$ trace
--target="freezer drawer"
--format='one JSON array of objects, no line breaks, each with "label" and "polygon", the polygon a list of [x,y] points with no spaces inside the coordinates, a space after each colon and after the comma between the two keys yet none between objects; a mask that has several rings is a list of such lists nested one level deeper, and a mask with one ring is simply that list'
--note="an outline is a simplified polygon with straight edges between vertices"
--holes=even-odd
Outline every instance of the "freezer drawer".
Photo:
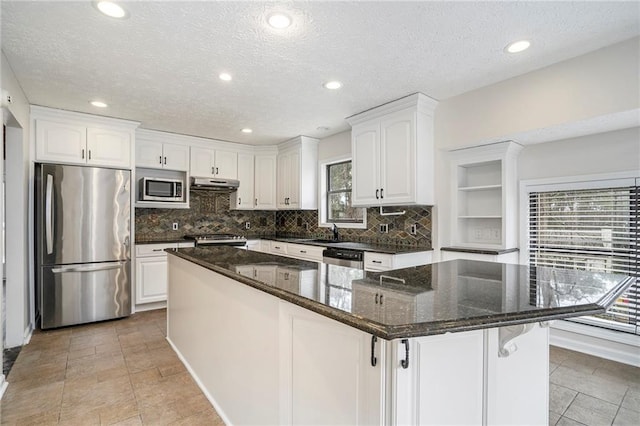
[{"label": "freezer drawer", "polygon": [[41,299],[41,327],[44,329],[111,319],[131,315],[131,299],[130,261],[47,266],[41,267],[40,281]]}]

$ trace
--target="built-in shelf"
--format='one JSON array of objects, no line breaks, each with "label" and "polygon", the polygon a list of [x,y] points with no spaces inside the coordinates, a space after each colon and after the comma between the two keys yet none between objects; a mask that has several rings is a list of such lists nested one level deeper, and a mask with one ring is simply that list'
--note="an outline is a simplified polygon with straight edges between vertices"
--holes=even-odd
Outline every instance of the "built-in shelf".
[{"label": "built-in shelf", "polygon": [[496,185],[486,185],[474,186],[458,187],[459,192],[460,191],[480,191],[496,189],[500,190],[502,187],[501,183]]},{"label": "built-in shelf", "polygon": [[512,142],[502,142],[494,144],[459,150],[451,152],[452,212],[456,220],[452,220],[452,245],[464,247],[491,248],[507,248],[516,246],[516,190],[517,176],[515,172],[516,156],[522,146]]}]

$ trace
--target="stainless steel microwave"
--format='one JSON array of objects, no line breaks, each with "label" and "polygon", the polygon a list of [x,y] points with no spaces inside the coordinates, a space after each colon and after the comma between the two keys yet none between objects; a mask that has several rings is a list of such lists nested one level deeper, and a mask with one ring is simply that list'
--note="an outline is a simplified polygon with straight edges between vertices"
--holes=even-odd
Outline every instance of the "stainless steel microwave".
[{"label": "stainless steel microwave", "polygon": [[178,202],[184,202],[184,190],[185,186],[183,180],[149,177],[144,177],[140,179],[139,185],[140,199],[142,201],[155,201]]}]

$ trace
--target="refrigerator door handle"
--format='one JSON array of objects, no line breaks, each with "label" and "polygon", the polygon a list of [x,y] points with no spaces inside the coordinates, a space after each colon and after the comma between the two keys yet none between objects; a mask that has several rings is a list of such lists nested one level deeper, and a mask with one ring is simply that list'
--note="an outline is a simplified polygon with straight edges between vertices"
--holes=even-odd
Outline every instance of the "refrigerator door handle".
[{"label": "refrigerator door handle", "polygon": [[101,264],[88,266],[82,265],[65,266],[57,268],[53,268],[52,271],[54,273],[82,272],[91,272],[108,270],[121,268],[123,263],[124,262],[112,262]]},{"label": "refrigerator door handle", "polygon": [[47,173],[46,189],[45,212],[45,226],[47,254],[53,254],[53,226],[54,220],[53,197],[53,176]]}]

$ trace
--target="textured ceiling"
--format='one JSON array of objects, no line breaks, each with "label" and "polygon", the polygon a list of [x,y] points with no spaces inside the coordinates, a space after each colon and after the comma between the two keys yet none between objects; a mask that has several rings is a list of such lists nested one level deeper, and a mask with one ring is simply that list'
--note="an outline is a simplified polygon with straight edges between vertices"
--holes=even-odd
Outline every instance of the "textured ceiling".
[{"label": "textured ceiling", "polygon": [[[324,137],[349,128],[344,118],[369,108],[418,91],[440,100],[509,78],[639,35],[639,2],[330,2],[326,1],[296,2],[123,2],[131,17],[122,21],[100,15],[90,2],[21,2],[1,0],[2,48],[31,104],[41,105],[141,121],[141,127],[252,144],[269,144],[300,135]],[[294,18],[293,27],[279,31],[267,27],[265,17],[273,11],[284,11]],[[509,42],[524,38],[532,40],[532,48],[518,55],[507,55],[502,50]],[[344,83],[342,90],[328,92],[321,84],[334,78]],[[97,97],[111,105],[105,110],[98,110],[87,103]],[[232,82],[223,82],[216,77],[221,71],[233,74]],[[254,128],[253,135],[239,133],[242,127]],[[323,125],[330,130],[316,130]]]}]

